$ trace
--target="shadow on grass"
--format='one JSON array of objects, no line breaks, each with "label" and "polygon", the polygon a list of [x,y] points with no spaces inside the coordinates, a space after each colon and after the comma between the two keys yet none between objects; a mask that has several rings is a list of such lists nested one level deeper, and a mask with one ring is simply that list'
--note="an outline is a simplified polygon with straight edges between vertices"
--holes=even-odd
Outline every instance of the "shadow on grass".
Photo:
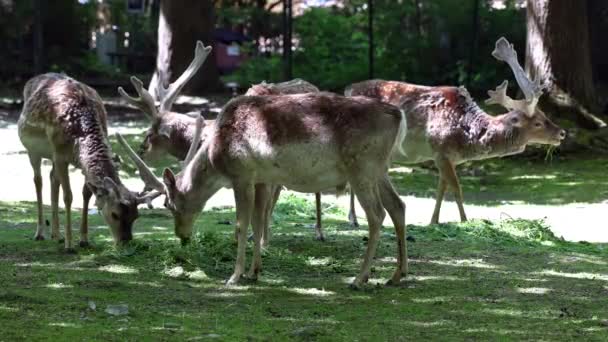
[{"label": "shadow on grass", "polygon": [[[466,203],[492,206],[507,203],[551,204],[556,205],[577,202],[596,203],[608,200],[608,175],[605,171],[608,167],[608,159],[586,159],[580,158],[572,159],[564,157],[555,158],[551,161],[519,159],[515,157],[477,162],[458,167],[458,171]],[[390,173],[392,179],[400,194],[410,194],[416,196],[434,198],[437,186],[437,175],[435,169],[415,167],[411,168],[400,168]]]}]

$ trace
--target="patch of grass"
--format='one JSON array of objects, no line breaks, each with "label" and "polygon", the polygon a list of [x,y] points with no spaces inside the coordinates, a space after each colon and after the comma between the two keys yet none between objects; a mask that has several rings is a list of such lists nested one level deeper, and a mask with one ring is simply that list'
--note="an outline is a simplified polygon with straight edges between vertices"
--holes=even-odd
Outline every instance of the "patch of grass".
[{"label": "patch of grass", "polygon": [[[556,205],[576,202],[595,203],[608,200],[608,175],[605,171],[608,167],[608,159],[588,158],[569,158],[550,152],[544,160],[516,158],[499,158],[465,164],[457,168],[466,203],[491,206],[507,203],[551,204]],[[410,172],[404,172],[402,168],[394,169],[390,174],[395,186],[401,194],[408,194],[424,197],[434,198],[437,187],[437,173],[434,167],[428,168],[413,165]],[[449,191],[446,195],[451,199],[452,195]]]},{"label": "patch of grass", "polygon": [[[279,203],[273,224],[271,245],[264,255],[264,268],[260,281],[236,287],[225,287],[222,282],[232,273],[236,248],[233,236],[234,209],[215,209],[204,212],[196,223],[197,230],[191,244],[182,247],[174,237],[171,216],[164,210],[143,210],[135,228],[135,240],[126,247],[112,247],[109,232],[98,215],[90,218],[93,249],[79,249],[76,255],[62,254],[60,245],[52,241],[32,241],[35,224],[35,206],[31,203],[0,203],[0,307],[0,336],[5,340],[189,340],[209,339],[230,340],[453,340],[574,340],[604,340],[608,334],[608,246],[599,244],[571,243],[556,238],[542,221],[508,220],[493,222],[477,220],[465,223],[408,227],[408,233],[416,242],[409,242],[410,272],[400,287],[367,286],[361,291],[348,290],[346,282],[358,272],[367,241],[365,230],[354,230],[345,222],[341,213],[324,221],[327,242],[313,241],[313,230],[306,226],[314,215],[314,204],[298,196],[284,196]],[[396,242],[393,229],[386,226],[382,234],[370,281],[384,281],[390,277],[395,266]],[[73,211],[75,226],[79,224],[79,212]],[[128,312],[115,309],[127,305]]]}]

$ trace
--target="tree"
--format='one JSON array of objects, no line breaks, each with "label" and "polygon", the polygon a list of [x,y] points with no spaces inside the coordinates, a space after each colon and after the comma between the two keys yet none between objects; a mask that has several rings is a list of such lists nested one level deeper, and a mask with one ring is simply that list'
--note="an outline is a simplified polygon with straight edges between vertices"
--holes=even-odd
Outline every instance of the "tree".
[{"label": "tree", "polygon": [[[593,114],[599,109],[594,87],[590,49],[590,41],[588,21],[588,8],[587,1],[539,0],[527,0],[527,26],[526,71],[534,78],[539,77],[541,82],[548,90],[548,94],[541,99],[541,107],[557,116],[567,119],[572,119],[585,128],[597,129],[606,126],[603,120]],[[575,118],[567,117],[575,113]]]},{"label": "tree", "polygon": [[[214,15],[212,0],[161,0],[158,33],[158,50],[156,70],[150,84],[150,89],[153,95],[160,81],[159,72],[163,73],[167,79],[163,80],[165,86],[180,76],[193,59],[196,41],[201,40],[206,45],[211,45],[213,41]],[[184,88],[183,93],[188,94],[199,94],[203,90],[218,88],[219,82],[219,75],[215,60],[215,53],[213,52],[205,62],[201,69]]]}]

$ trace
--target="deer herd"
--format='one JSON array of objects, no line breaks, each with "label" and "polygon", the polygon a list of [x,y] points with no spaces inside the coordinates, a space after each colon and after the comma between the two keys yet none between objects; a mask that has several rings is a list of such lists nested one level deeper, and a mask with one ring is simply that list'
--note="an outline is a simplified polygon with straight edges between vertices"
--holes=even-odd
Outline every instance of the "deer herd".
[{"label": "deer herd", "polygon": [[[52,161],[50,176],[52,217],[50,238],[60,240],[58,206],[61,185],[65,210],[65,250],[73,252],[70,208],[72,199],[68,168],[70,164],[81,169],[85,177],[80,235],[80,247],[88,246],[88,204],[92,195],[117,244],[131,240],[133,225],[138,216],[138,206],[162,195],[174,219],[175,235],[185,244],[191,238],[196,220],[210,197],[223,187],[233,188],[236,207],[237,256],[234,272],[226,283],[235,284],[243,278],[257,279],[262,267],[261,251],[270,239],[270,217],[282,188],[316,194],[317,214],[316,239],[325,239],[321,227],[320,192],[329,190],[344,191],[348,184],[351,194],[349,221],[356,226],[355,195],[367,217],[369,236],[361,270],[350,286],[358,288],[368,280],[386,211],[394,224],[398,250],[396,270],[388,283],[397,285],[408,270],[405,212],[407,208],[390,181],[388,170],[392,162],[417,163],[433,160],[439,172],[436,200],[430,223],[438,223],[442,200],[448,188],[454,193],[461,220],[466,220],[461,187],[455,168],[459,163],[520,153],[529,143],[559,145],[567,134],[536,107],[543,90],[539,84],[529,79],[519,64],[514,47],[503,37],[497,41],[493,56],[509,65],[525,99],[515,100],[507,96],[507,81],[489,93],[488,104],[498,104],[509,111],[496,117],[485,113],[463,87],[423,86],[394,81],[371,80],[353,84],[346,88],[344,96],[321,91],[313,85],[300,79],[282,83],[253,85],[245,95],[229,100],[215,120],[205,120],[200,116],[172,112],[172,106],[182,89],[203,64],[212,49],[197,41],[193,61],[183,74],[167,87],[159,86],[152,95],[136,77],[130,78],[138,96],[132,98],[122,87],[117,90],[125,100],[145,114],[151,124],[137,153],[117,132],[118,142],[137,168],[146,186],[143,192],[130,191],[121,183],[108,140],[106,113],[102,100],[94,89],[62,74],[41,74],[28,81],[24,90],[24,105],[18,125],[20,139],[25,147],[34,172],[38,217],[35,240],[43,240],[45,236],[42,196],[41,159]],[[183,161],[179,173],[166,168],[158,179],[144,161],[166,153]],[[247,233],[250,223],[253,229],[253,256],[249,272],[245,274]]]}]

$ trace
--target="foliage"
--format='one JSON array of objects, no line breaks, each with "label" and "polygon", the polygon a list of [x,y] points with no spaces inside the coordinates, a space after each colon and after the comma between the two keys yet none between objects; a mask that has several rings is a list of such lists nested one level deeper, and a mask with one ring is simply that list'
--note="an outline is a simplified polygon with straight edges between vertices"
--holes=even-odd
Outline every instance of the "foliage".
[{"label": "foliage", "polygon": [[[461,2],[446,0],[428,0],[410,1],[376,0],[374,20],[375,52],[375,77],[425,84],[467,84],[470,91],[479,94],[496,87],[503,79],[512,78],[507,66],[496,61],[490,54],[494,47],[494,42],[501,36],[507,37],[523,55],[525,44],[525,9],[518,8],[515,1],[507,1],[505,9],[494,9],[491,1],[480,1],[477,45],[472,49],[473,34],[472,7]],[[302,77],[323,89],[340,91],[345,85],[368,78],[368,45],[366,0],[347,0],[344,8],[311,8],[301,16],[295,18],[294,31],[298,47],[294,54],[293,67],[294,77]],[[282,67],[278,54],[271,57],[254,55],[232,78],[245,85],[259,82],[264,79],[273,82],[282,80]],[[473,62],[470,79],[468,73],[471,56]],[[415,8],[419,2],[419,11]]]}]

